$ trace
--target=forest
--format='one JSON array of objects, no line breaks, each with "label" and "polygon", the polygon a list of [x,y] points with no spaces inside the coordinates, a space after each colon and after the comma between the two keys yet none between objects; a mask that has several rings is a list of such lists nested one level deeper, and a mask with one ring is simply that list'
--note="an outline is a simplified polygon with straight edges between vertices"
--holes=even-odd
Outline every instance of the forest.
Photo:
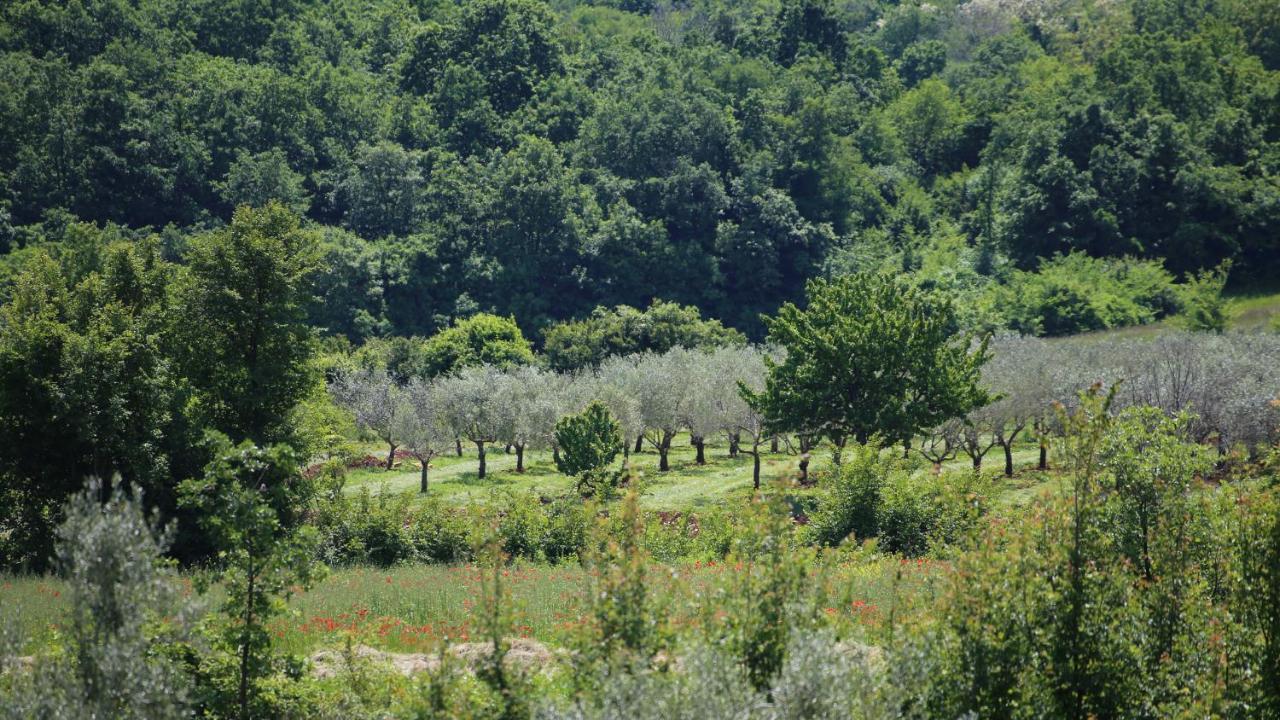
[{"label": "forest", "polygon": [[1280,717],[1280,0],[15,0],[0,4],[0,720],[36,718],[460,718],[474,720]]}]

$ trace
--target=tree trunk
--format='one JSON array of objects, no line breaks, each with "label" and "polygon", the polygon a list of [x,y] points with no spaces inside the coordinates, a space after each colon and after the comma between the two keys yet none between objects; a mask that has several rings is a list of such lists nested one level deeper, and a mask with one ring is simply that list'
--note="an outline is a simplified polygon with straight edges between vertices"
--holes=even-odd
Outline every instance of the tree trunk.
[{"label": "tree trunk", "polygon": [[730,458],[735,458],[739,455],[740,449],[740,434],[734,433],[729,436],[729,454]]},{"label": "tree trunk", "polygon": [[659,465],[659,471],[665,472],[670,470],[670,467],[668,457],[669,446],[665,444],[659,447],[660,460]]},{"label": "tree trunk", "polygon": [[394,462],[395,452],[397,448],[397,444],[393,443],[389,443],[389,450],[386,462],[386,469],[388,472],[392,470]]},{"label": "tree trunk", "polygon": [[776,454],[779,452],[779,438],[775,435],[771,437],[770,450],[771,453]]},{"label": "tree trunk", "polygon": [[505,446],[504,450],[504,454],[511,454],[513,447],[512,443],[507,443]]},{"label": "tree trunk", "polygon": [[428,475],[429,461],[425,458],[420,458],[421,467],[420,480],[420,492],[424,494],[428,492]]},{"label": "tree trunk", "polygon": [[456,438],[456,457],[462,457],[463,452],[461,440]]},{"label": "tree trunk", "polygon": [[524,452],[525,448],[524,443],[517,443],[514,445],[517,461],[516,471],[519,473],[525,473],[524,460]]},{"label": "tree trunk", "polygon": [[799,464],[799,469],[801,474],[800,481],[803,484],[808,484],[808,474],[809,458],[807,454],[801,456]]},{"label": "tree trunk", "polygon": [[699,465],[706,465],[705,454],[705,441],[700,437],[695,436],[690,440],[696,449],[696,455],[695,462]]},{"label": "tree trunk", "polygon": [[560,462],[560,456],[558,447],[553,447],[553,461],[558,467]]},{"label": "tree trunk", "polygon": [[759,447],[757,447],[753,453],[753,488],[758,491],[760,487],[760,480],[761,464]]},{"label": "tree trunk", "polygon": [[643,444],[644,434],[642,433],[637,436],[633,452],[637,454],[641,453],[643,450]]},{"label": "tree trunk", "polygon": [[1044,439],[1041,439],[1039,449],[1039,462],[1038,467],[1040,471],[1046,471],[1048,468],[1048,461],[1047,456],[1048,450],[1048,446]]},{"label": "tree trunk", "polygon": [[982,465],[983,455],[976,453],[972,457],[972,465],[975,471],[980,471]]},{"label": "tree trunk", "polygon": [[1012,440],[1006,444],[1002,444],[1005,460],[1005,475],[1008,477],[1013,477],[1014,470],[1012,448]]},{"label": "tree trunk", "polygon": [[250,649],[247,635],[252,626],[256,573],[252,560],[252,551],[250,547],[250,561],[248,566],[245,602],[244,631],[241,636],[238,697],[240,714],[240,720],[249,720],[248,705],[249,657]]},{"label": "tree trunk", "polygon": [[478,457],[478,479],[484,479],[486,475],[486,455],[485,444],[482,440],[475,443],[477,447]]},{"label": "tree trunk", "polygon": [[911,444],[911,439],[909,438],[903,442],[903,459],[905,460],[910,458]]}]

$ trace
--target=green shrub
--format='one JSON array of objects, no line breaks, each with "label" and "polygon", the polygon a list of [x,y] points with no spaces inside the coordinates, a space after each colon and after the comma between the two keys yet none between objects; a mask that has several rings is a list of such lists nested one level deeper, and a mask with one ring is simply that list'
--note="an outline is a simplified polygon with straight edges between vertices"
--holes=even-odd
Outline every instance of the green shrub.
[{"label": "green shrub", "polygon": [[542,543],[542,555],[549,562],[554,563],[577,556],[584,546],[590,519],[586,508],[580,498],[570,497],[558,498],[542,507],[546,518],[546,525]]},{"label": "green shrub", "polygon": [[902,461],[891,455],[882,453],[876,444],[872,443],[864,446],[856,444],[845,450],[845,457],[836,472],[828,477],[815,513],[810,517],[806,532],[809,540],[821,545],[836,546],[852,535],[857,540],[873,537],[879,533],[879,516],[882,488],[896,478],[907,475],[909,471]]},{"label": "green shrub", "polygon": [[471,514],[444,504],[437,496],[427,496],[414,512],[409,529],[417,559],[425,562],[446,563],[458,563],[470,560],[473,553]]},{"label": "green shrub", "polygon": [[1080,252],[1043,260],[1037,272],[1015,272],[1008,284],[997,291],[1001,298],[998,305],[1005,308],[1006,323],[1010,328],[1026,334],[1057,336],[1117,327],[1149,323],[1177,312],[1181,306],[1181,300],[1171,274],[1164,270],[1161,263],[1130,258],[1108,259],[1091,258]]},{"label": "green shrub", "polygon": [[508,495],[505,501],[497,507],[497,534],[502,546],[502,551],[511,558],[537,559],[543,546],[547,531],[548,522],[540,499],[533,492],[523,495]]},{"label": "green shrub", "polygon": [[412,559],[417,555],[414,538],[410,532],[411,507],[412,495],[383,493],[374,496],[367,487],[362,487],[354,497],[338,494],[320,505],[312,522],[319,534],[319,559],[331,565],[372,564],[384,567]]},{"label": "green shrub", "polygon": [[958,542],[966,536],[986,509],[990,492],[990,482],[971,470],[938,475],[916,474],[896,475],[883,489],[877,516],[880,536],[879,546],[885,550],[910,556],[921,556],[938,547]]},{"label": "green shrub", "polygon": [[555,427],[555,437],[560,451],[555,457],[557,469],[564,474],[578,479],[578,490],[587,496],[599,492],[607,496],[620,480],[620,474],[608,472],[608,467],[623,449],[620,424],[614,419],[605,405],[594,400],[581,413],[560,418]]}]

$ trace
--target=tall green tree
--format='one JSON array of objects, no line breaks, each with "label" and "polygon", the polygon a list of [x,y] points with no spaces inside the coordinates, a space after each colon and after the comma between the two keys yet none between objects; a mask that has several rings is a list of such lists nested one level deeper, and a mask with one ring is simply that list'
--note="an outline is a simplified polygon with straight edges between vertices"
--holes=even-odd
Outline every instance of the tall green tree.
[{"label": "tall green tree", "polygon": [[449,328],[426,340],[421,349],[419,372],[428,378],[468,367],[490,365],[500,368],[533,363],[534,359],[531,345],[513,319],[482,313],[459,321]]},{"label": "tall green tree", "polygon": [[277,201],[262,208],[240,207],[228,227],[194,238],[187,255],[188,266],[178,288],[178,326],[174,329],[186,373],[199,394],[195,410],[208,425],[237,440],[252,439],[258,442],[283,441],[290,437],[289,414],[319,380],[309,363],[315,351],[314,331],[308,326],[306,308],[311,299],[311,275],[318,268],[319,252],[317,235],[300,227],[298,217]]},{"label": "tall green tree", "polygon": [[813,280],[806,286],[807,308],[786,303],[775,317],[765,318],[769,341],[787,350],[782,362],[770,361],[764,391],[745,393],[749,403],[764,415],[771,430],[828,438],[839,449],[851,438],[864,445],[874,434],[892,442],[905,441],[920,432],[985,404],[991,399],[979,385],[981,366],[989,359],[985,340],[974,345],[972,336],[958,331],[955,312],[949,300],[931,295],[886,275],[863,273],[827,280]]}]

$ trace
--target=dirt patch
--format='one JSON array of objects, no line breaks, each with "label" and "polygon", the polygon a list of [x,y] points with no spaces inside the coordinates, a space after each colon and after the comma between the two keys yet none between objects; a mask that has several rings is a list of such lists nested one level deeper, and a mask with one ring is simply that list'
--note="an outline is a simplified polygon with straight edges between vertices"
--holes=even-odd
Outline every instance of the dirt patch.
[{"label": "dirt patch", "polygon": [[[398,653],[381,651],[364,645],[358,645],[351,652],[355,662],[387,668],[406,676],[411,676],[426,672],[433,672],[439,668],[441,659],[438,653]],[[510,648],[506,656],[506,662],[509,667],[531,673],[548,670],[554,665],[559,656],[545,645],[535,640],[524,638],[513,638],[508,641]],[[492,644],[487,642],[477,643],[459,643],[448,646],[447,654],[460,666],[473,671],[492,654]],[[310,656],[313,675],[320,678],[333,677],[348,669],[347,652],[338,650],[322,650]]]}]

